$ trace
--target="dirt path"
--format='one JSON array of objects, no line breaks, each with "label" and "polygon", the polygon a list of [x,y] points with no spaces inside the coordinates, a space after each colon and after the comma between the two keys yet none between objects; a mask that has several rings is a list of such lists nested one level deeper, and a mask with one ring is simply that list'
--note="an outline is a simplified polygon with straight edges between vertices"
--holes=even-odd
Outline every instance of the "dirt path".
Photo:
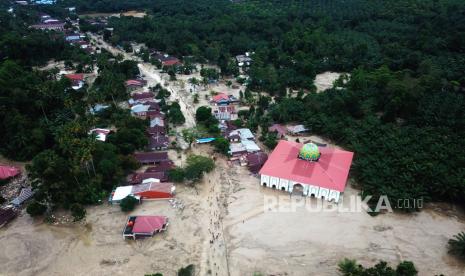
[{"label": "dirt path", "polygon": [[203,246],[200,268],[200,275],[230,275],[229,270],[229,266],[227,256],[227,245],[224,233],[223,219],[227,211],[225,203],[227,199],[228,195],[229,184],[227,180],[226,171],[222,160],[216,165],[219,165],[213,174],[209,177],[207,186],[206,187],[206,199],[204,202],[204,209],[208,210],[209,221],[206,222],[205,230],[205,240]]},{"label": "dirt path", "polygon": [[139,63],[138,66],[141,73],[145,75],[145,77],[149,82],[149,86],[152,80],[153,85],[160,83],[161,86],[171,92],[170,100],[178,102],[181,108],[181,110],[186,120],[185,125],[186,127],[190,128],[195,126],[195,118],[194,111],[190,108],[186,101],[186,98],[181,95],[180,89],[175,86],[170,84],[166,85],[167,81],[162,79],[160,72],[152,65],[148,63]]},{"label": "dirt path", "polygon": [[145,77],[148,81],[149,86],[154,86],[159,83],[163,88],[168,89],[171,93],[170,100],[178,102],[185,117],[186,121],[184,127],[190,128],[195,126],[195,112],[190,106],[187,102],[185,97],[183,96],[180,88],[174,85],[170,84],[168,80],[163,79],[161,72],[153,65],[149,63],[140,61],[140,58],[131,53],[127,53],[116,48],[109,44],[104,41],[102,37],[96,35],[91,33],[88,33],[92,40],[100,44],[99,46],[107,50],[114,55],[122,54],[125,60],[133,60],[138,62],[138,67],[140,71]]}]

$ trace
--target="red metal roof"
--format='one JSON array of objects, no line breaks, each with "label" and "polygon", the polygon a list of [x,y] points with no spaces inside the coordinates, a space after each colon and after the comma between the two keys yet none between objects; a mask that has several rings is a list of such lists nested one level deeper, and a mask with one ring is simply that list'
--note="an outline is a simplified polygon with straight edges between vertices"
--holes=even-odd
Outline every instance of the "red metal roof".
[{"label": "red metal roof", "polygon": [[126,86],[143,86],[147,83],[146,82],[145,80],[132,79],[125,81]]},{"label": "red metal roof", "polygon": [[151,135],[157,135],[162,134],[162,135],[166,133],[166,131],[165,127],[157,125],[153,126],[155,127],[151,127],[147,128],[147,133],[149,133]]},{"label": "red metal roof", "polygon": [[131,95],[133,96],[131,96],[133,100],[137,100],[152,99],[154,96],[155,95],[151,92],[144,92],[142,93],[135,93]]},{"label": "red metal roof", "polygon": [[283,126],[279,124],[274,124],[270,127],[269,127],[268,131],[271,132],[277,132],[282,135],[285,135],[287,133],[287,129]]},{"label": "red metal roof", "polygon": [[162,64],[165,66],[171,66],[179,64],[181,64],[181,63],[178,59],[174,58],[175,59],[165,60],[167,61],[162,61]]},{"label": "red metal roof", "polygon": [[214,96],[213,96],[212,100],[215,102],[218,102],[222,100],[229,100],[229,96],[227,94],[223,93],[220,93],[218,94]]},{"label": "red metal roof", "polygon": [[266,175],[294,181],[303,184],[313,185],[343,192],[345,188],[349,172],[353,157],[353,152],[346,151],[333,148],[319,147],[321,155],[320,159],[314,162],[298,159],[299,152],[303,144],[281,140],[271,154],[259,173]]},{"label": "red metal roof", "polygon": [[132,184],[139,184],[143,182],[145,180],[151,178],[159,179],[162,182],[167,181],[168,179],[166,171],[159,171],[157,172],[149,172],[139,173],[135,173],[130,176],[130,181],[128,181]]},{"label": "red metal roof", "polygon": [[134,155],[135,159],[142,163],[145,162],[159,162],[169,160],[167,152],[137,152],[139,153],[134,153]]},{"label": "red metal roof", "polygon": [[150,173],[157,172],[166,172],[175,167],[173,162],[171,161],[162,161],[164,162],[160,162],[160,164],[153,166],[148,167],[145,171],[147,173],[152,172]]},{"label": "red metal roof", "polygon": [[0,179],[8,179],[8,178],[17,176],[21,172],[19,168],[13,167],[12,166],[0,165]]},{"label": "red metal roof", "polygon": [[137,216],[135,220],[134,225],[132,231],[134,233],[147,233],[151,234],[158,230],[159,230],[163,229],[163,225],[167,223],[167,217],[163,216]]},{"label": "red metal roof", "polygon": [[171,193],[173,185],[173,183],[167,182],[151,182],[149,183],[141,184],[133,186],[132,191],[133,194],[138,195],[144,192],[151,191],[155,191],[167,193]]},{"label": "red metal roof", "polygon": [[266,162],[266,161],[268,157],[266,153],[262,152],[254,152],[256,153],[251,153],[246,156],[247,161],[249,165],[250,166],[257,165],[261,165]]},{"label": "red metal roof", "polygon": [[78,74],[66,74],[65,77],[73,81],[83,81],[84,79],[84,74],[80,73]]}]

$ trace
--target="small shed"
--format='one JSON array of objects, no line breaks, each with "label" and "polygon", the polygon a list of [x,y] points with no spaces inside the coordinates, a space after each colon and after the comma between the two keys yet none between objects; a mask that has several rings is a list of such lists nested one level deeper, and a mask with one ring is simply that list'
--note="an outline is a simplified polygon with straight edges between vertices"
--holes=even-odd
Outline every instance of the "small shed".
[{"label": "small shed", "polygon": [[31,198],[34,194],[34,192],[31,187],[25,187],[27,188],[22,188],[18,197],[14,198],[10,203],[16,207],[19,207],[26,201]]}]

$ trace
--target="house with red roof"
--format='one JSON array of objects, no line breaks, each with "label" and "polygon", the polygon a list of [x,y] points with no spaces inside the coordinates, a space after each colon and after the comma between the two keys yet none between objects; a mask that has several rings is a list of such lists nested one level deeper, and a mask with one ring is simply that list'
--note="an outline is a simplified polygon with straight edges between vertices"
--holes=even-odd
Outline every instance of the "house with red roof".
[{"label": "house with red roof", "polygon": [[260,170],[268,158],[267,154],[261,151],[258,152],[250,153],[246,155],[246,160],[249,171],[253,173],[253,174],[257,174]]},{"label": "house with red roof", "polygon": [[16,177],[16,176],[20,175],[21,171],[19,168],[11,166],[4,165],[0,165],[0,180],[4,180]]},{"label": "house with red roof", "polygon": [[157,135],[150,136],[148,148],[151,150],[158,150],[156,151],[164,150],[168,149],[169,145],[169,137],[166,135]]},{"label": "house with red roof", "polygon": [[125,186],[121,186],[112,191],[109,201],[112,204],[117,204],[121,202],[125,198],[129,196],[134,197],[139,200],[149,200],[164,199],[173,198],[175,191],[175,187],[173,183],[165,182],[160,182],[153,179],[146,179],[148,180],[142,183],[143,184]]},{"label": "house with red roof", "polygon": [[319,147],[314,143],[303,144],[289,141],[281,140],[269,157],[259,172],[262,186],[289,192],[295,194],[301,194],[305,196],[311,196],[331,201],[338,202],[345,189],[353,157],[353,152],[327,147]]},{"label": "house with red roof", "polygon": [[268,131],[271,132],[275,132],[278,139],[283,139],[287,133],[287,128],[284,126],[280,124],[274,124],[268,128]]},{"label": "house with red roof", "polygon": [[147,83],[147,81],[142,79],[130,79],[125,82],[125,87],[130,91],[131,91],[144,87]]},{"label": "house with red roof", "polygon": [[130,100],[129,99],[129,104],[132,105],[139,103],[144,103],[148,101],[152,101],[153,100],[155,95],[151,92],[144,92],[140,93],[136,93],[132,94]]},{"label": "house with red roof", "polygon": [[210,101],[212,104],[219,105],[227,105],[231,104],[239,102],[238,101],[238,99],[232,95],[228,95],[224,93],[218,93],[218,94],[213,96]]},{"label": "house with red roof", "polygon": [[147,128],[147,133],[152,136],[153,135],[165,135],[166,133],[166,128],[164,126],[156,125],[155,126]]},{"label": "house with red roof", "polygon": [[156,165],[169,160],[167,152],[136,152],[138,153],[134,153],[134,157],[137,161],[143,165]]},{"label": "house with red roof", "polygon": [[129,183],[133,185],[135,185],[140,184],[149,179],[156,179],[160,181],[161,182],[167,182],[168,178],[167,171],[147,171],[146,169],[146,172],[138,173],[134,173],[129,176]]},{"label": "house with red roof", "polygon": [[141,238],[150,237],[158,233],[165,231],[169,223],[167,216],[130,216],[127,221],[125,226],[123,230],[123,238],[130,238],[134,239]]},{"label": "house with red roof", "polygon": [[182,65],[181,61],[177,58],[173,56],[168,55],[168,54],[156,51],[152,54],[151,58],[156,60],[160,62],[161,63],[163,67],[168,67],[173,66]]},{"label": "house with red roof", "polygon": [[77,74],[68,74],[64,75],[64,77],[70,80],[72,85],[73,90],[77,90],[83,87],[85,82],[84,81],[84,74],[80,73],[75,73]]},{"label": "house with red roof", "polygon": [[151,172],[166,172],[174,168],[175,166],[173,162],[174,161],[169,160],[169,161],[160,162],[160,163],[154,166],[152,166],[148,167],[145,171],[146,173]]}]

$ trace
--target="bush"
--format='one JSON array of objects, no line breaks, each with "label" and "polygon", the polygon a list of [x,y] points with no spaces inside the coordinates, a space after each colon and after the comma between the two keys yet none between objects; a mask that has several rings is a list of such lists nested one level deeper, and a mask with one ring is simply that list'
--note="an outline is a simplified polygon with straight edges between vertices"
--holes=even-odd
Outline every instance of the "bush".
[{"label": "bush", "polygon": [[129,212],[133,210],[134,210],[136,204],[139,202],[135,197],[131,196],[128,196],[121,200],[120,205],[122,211],[125,212]]},{"label": "bush", "polygon": [[11,179],[4,179],[0,180],[0,186],[6,185],[9,181]]},{"label": "bush", "polygon": [[214,146],[216,151],[223,154],[227,156],[229,152],[230,146],[230,144],[228,140],[223,137],[217,137],[213,143]]},{"label": "bush", "polygon": [[355,260],[345,259],[338,264],[339,270],[343,276],[356,276],[375,275],[398,276],[416,276],[418,272],[417,271],[413,263],[408,261],[401,262],[395,270],[386,264],[388,263],[381,261],[374,266],[369,268],[366,268],[359,264]]},{"label": "bush", "polygon": [[183,182],[185,177],[185,173],[183,169],[181,168],[173,168],[175,169],[171,169],[168,173],[168,176],[170,181],[178,183]]},{"label": "bush", "polygon": [[46,206],[40,203],[35,200],[32,200],[28,205],[26,209],[27,213],[31,216],[34,217],[39,216],[44,214],[47,208]]},{"label": "bush", "polygon": [[184,170],[186,179],[196,182],[200,180],[205,172],[206,173],[207,173],[213,170],[215,166],[214,162],[211,158],[203,156],[197,155],[190,155],[187,159],[187,165]]},{"label": "bush", "polygon": [[83,206],[77,203],[75,203],[71,205],[70,208],[71,213],[74,219],[74,221],[79,221],[83,219],[86,215],[86,210],[82,207]]},{"label": "bush", "polygon": [[397,266],[396,270],[396,274],[400,276],[412,276],[417,275],[418,272],[415,267],[413,263],[409,261],[404,261]]},{"label": "bush", "polygon": [[196,121],[199,122],[205,122],[209,120],[212,115],[212,111],[210,107],[206,106],[202,106],[198,108],[197,107],[196,114]]},{"label": "bush", "polygon": [[178,274],[176,275],[181,276],[193,276],[194,274],[194,265],[192,264],[188,265],[187,267],[179,269]]}]

